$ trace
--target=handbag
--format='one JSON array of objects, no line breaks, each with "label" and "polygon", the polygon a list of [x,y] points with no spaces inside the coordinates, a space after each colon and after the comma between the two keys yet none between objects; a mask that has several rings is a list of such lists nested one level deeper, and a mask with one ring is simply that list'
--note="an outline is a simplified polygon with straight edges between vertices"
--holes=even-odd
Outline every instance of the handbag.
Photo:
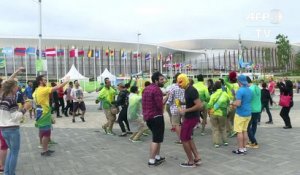
[{"label": "handbag", "polygon": [[282,95],[280,95],[279,105],[283,107],[289,107],[290,105],[291,100],[291,96],[287,95],[288,96]]},{"label": "handbag", "polygon": [[114,115],[118,114],[120,111],[118,107],[114,105],[112,105],[110,109],[111,113]]}]

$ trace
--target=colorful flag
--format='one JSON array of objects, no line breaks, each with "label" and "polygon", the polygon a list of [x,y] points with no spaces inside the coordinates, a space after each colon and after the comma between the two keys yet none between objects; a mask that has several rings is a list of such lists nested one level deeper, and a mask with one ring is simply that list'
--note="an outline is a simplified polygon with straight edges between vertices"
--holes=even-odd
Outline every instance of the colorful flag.
[{"label": "colorful flag", "polygon": [[47,60],[45,59],[37,59],[36,62],[36,71],[40,72],[43,71],[47,71]]},{"label": "colorful flag", "polygon": [[45,50],[46,57],[47,56],[56,56],[56,49],[54,48],[49,48]]},{"label": "colorful flag", "polygon": [[78,57],[78,49],[72,49],[71,51],[70,49],[69,55],[71,58],[74,57]]},{"label": "colorful flag", "polygon": [[110,50],[110,58],[114,58],[114,50]]},{"label": "colorful flag", "polygon": [[0,68],[5,68],[6,66],[6,62],[4,58],[0,58]]},{"label": "colorful flag", "polygon": [[123,59],[127,59],[127,52],[125,50],[121,50],[121,58]]},{"label": "colorful flag", "polygon": [[11,56],[13,52],[13,48],[9,47],[5,47],[2,49],[2,53],[7,56]]},{"label": "colorful flag", "polygon": [[151,58],[151,52],[149,52],[145,54],[145,60],[150,60]]},{"label": "colorful flag", "polygon": [[173,56],[171,56],[173,55],[169,53],[168,57],[166,59],[167,62],[171,61]]},{"label": "colorful flag", "polygon": [[[45,54],[45,52],[46,51],[42,50],[42,57],[43,57],[47,56]],[[39,49],[37,49],[36,52],[37,57],[39,57]]]},{"label": "colorful flag", "polygon": [[96,50],[95,52],[95,56],[96,58],[100,58],[100,50]]},{"label": "colorful flag", "polygon": [[137,58],[141,56],[140,53],[139,53],[136,51],[134,51],[133,54],[133,58]]},{"label": "colorful flag", "polygon": [[94,50],[90,49],[92,50],[89,50],[87,55],[89,59],[90,58],[94,57]]},{"label": "colorful flag", "polygon": [[26,54],[29,55],[35,55],[36,53],[36,49],[33,47],[28,47],[26,50]]},{"label": "colorful flag", "polygon": [[57,52],[57,56],[64,56],[64,50],[62,49],[58,49]]},{"label": "colorful flag", "polygon": [[18,56],[25,56],[26,50],[26,48],[15,48],[14,50],[14,54]]},{"label": "colorful flag", "polygon": [[84,55],[84,50],[79,50],[78,52],[78,56],[83,57]]}]

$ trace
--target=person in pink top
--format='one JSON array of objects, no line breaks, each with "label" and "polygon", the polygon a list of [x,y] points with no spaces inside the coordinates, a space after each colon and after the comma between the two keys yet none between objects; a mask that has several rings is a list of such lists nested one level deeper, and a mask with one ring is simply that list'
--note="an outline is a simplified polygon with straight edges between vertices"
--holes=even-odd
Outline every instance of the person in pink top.
[{"label": "person in pink top", "polygon": [[268,89],[272,97],[273,96],[275,95],[275,89],[276,83],[273,79],[272,76],[269,80],[269,82]]}]

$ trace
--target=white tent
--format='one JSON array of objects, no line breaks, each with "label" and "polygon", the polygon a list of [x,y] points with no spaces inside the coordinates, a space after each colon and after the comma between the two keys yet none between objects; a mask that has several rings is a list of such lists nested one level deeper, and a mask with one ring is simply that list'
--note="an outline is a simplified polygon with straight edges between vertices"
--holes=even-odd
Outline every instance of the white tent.
[{"label": "white tent", "polygon": [[104,80],[105,78],[109,78],[111,82],[115,82],[116,80],[116,76],[110,73],[106,67],[105,69],[101,75],[97,77],[97,81],[104,82]]},{"label": "white tent", "polygon": [[80,74],[74,65],[74,63],[71,68],[67,74],[62,78],[60,79],[65,79],[68,75],[70,78],[70,80],[89,80],[89,78],[85,77],[81,74]]}]

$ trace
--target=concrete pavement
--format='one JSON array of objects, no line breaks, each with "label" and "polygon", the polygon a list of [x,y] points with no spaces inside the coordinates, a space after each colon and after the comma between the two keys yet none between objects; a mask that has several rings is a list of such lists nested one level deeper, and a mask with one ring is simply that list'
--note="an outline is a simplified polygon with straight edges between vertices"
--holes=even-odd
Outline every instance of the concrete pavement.
[{"label": "concrete pavement", "polygon": [[[140,143],[131,143],[127,137],[110,136],[106,135],[100,130],[101,126],[105,121],[105,117],[102,111],[98,111],[96,105],[94,104],[95,94],[87,94],[87,111],[86,122],[82,123],[78,117],[75,124],[71,122],[71,117],[58,118],[53,131],[53,138],[58,144],[51,147],[55,151],[54,156],[45,158],[40,156],[40,149],[37,148],[39,142],[37,137],[38,131],[33,125],[33,121],[29,119],[22,125],[21,134],[21,148],[18,161],[17,172],[18,175],[103,175],[109,174],[114,175],[141,174],[158,174],[162,175],[175,174],[182,174],[186,175],[191,174],[215,175],[222,174],[284,174],[289,175],[300,174],[300,115],[300,96],[295,95],[295,104],[290,114],[292,122],[293,128],[288,130],[282,129],[283,122],[279,115],[280,108],[272,109],[274,124],[272,125],[263,124],[268,120],[265,111],[262,115],[262,122],[257,131],[257,138],[260,145],[259,149],[250,149],[247,155],[243,156],[231,154],[231,152],[236,146],[236,138],[229,138],[229,146],[226,147],[214,148],[212,144],[210,126],[208,123],[208,134],[201,137],[199,129],[195,130],[194,139],[204,163],[196,168],[183,168],[178,165],[187,159],[181,145],[173,144],[176,139],[175,134],[170,131],[169,119],[165,115],[166,125],[165,139],[161,149],[162,156],[166,156],[166,163],[157,167],[149,168],[147,164],[149,152],[149,144],[151,140],[151,136],[143,137],[144,142]],[[114,127],[117,134],[121,132],[117,122]]]}]

